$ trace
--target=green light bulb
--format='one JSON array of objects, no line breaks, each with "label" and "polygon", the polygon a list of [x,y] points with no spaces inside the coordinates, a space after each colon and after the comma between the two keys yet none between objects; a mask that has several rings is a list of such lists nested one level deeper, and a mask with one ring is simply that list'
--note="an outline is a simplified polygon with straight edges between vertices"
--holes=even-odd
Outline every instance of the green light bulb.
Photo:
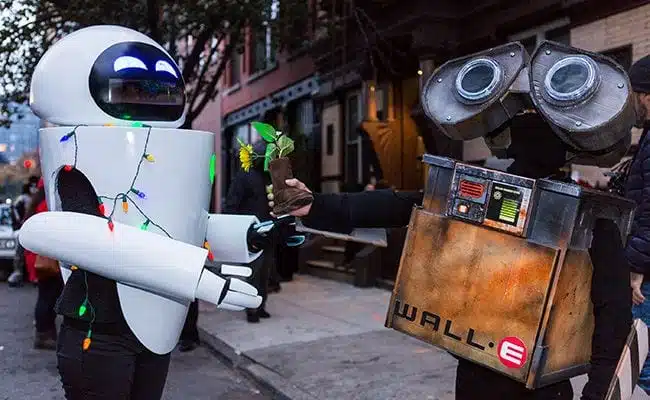
[{"label": "green light bulb", "polygon": [[148,228],[149,222],[151,221],[147,220],[140,226],[141,231],[142,230],[147,230]]},{"label": "green light bulb", "polygon": [[85,300],[84,302],[79,308],[78,314],[79,316],[83,316],[86,312],[87,309],[85,305]]},{"label": "green light bulb", "polygon": [[210,180],[211,184],[213,184],[215,179],[216,171],[216,155],[214,154],[212,154],[210,161]]},{"label": "green light bulb", "polygon": [[141,122],[133,122],[132,125],[132,127],[143,127],[143,123]]}]

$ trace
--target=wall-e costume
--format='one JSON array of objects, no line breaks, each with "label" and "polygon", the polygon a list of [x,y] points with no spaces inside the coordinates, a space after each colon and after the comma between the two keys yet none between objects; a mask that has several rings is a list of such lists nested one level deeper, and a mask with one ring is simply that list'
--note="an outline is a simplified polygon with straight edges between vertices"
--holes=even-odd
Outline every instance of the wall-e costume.
[{"label": "wall-e costume", "polygon": [[[543,42],[530,57],[519,43],[511,43],[447,62],[434,72],[422,89],[422,104],[426,113],[448,137],[459,141],[483,137],[495,153],[510,154],[515,160],[506,173],[465,164],[451,159],[427,155],[423,158],[429,169],[423,198],[413,194],[382,191],[359,194],[317,195],[304,225],[317,229],[348,232],[353,228],[398,227],[410,213],[409,229],[385,325],[445,349],[461,359],[457,376],[456,398],[489,398],[572,398],[570,378],[589,371],[590,380],[583,392],[583,398],[630,398],[648,349],[647,329],[640,320],[632,323],[629,272],[621,253],[635,212],[633,203],[620,197],[549,178],[568,162],[605,166],[614,165],[627,151],[635,118],[631,87],[626,72],[615,62],[603,56],[551,42]],[[392,215],[370,214],[369,207]],[[540,397],[527,397],[526,392],[546,393]],[[400,216],[401,210],[415,203],[416,207]],[[504,375],[519,386],[503,384]],[[520,121],[535,120],[528,127]],[[544,120],[546,128],[537,129]]]}]

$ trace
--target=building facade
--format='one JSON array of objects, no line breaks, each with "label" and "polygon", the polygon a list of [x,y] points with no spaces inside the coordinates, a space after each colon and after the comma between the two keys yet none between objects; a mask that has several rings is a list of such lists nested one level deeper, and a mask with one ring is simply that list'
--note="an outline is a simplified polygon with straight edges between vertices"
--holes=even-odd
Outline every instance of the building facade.
[{"label": "building facade", "polygon": [[295,140],[296,149],[292,155],[293,168],[303,180],[309,181],[312,174],[312,158],[317,150],[314,144],[315,138],[313,134],[318,115],[314,110],[312,98],[319,90],[318,80],[316,76],[313,62],[304,49],[298,49],[278,51],[270,32],[255,35],[248,31],[243,50],[233,54],[221,85],[221,129],[222,135],[221,150],[222,182],[221,199],[225,198],[231,180],[239,168],[237,153],[239,147],[238,140],[253,144],[261,139],[250,124],[253,120],[269,123],[291,136]]}]

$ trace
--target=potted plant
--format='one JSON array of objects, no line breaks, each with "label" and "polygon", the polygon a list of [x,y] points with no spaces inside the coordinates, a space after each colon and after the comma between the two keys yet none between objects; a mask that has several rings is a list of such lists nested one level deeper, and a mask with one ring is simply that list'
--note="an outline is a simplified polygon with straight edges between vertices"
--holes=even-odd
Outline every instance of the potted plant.
[{"label": "potted plant", "polygon": [[240,146],[239,156],[243,170],[248,171],[256,159],[264,158],[264,170],[269,171],[273,187],[274,204],[273,213],[277,216],[284,215],[309,204],[313,201],[313,196],[310,192],[289,186],[284,182],[288,179],[294,179],[290,160],[287,156],[294,151],[294,143],[292,139],[268,124],[256,121],[251,123],[252,126],[266,143],[265,154],[258,154],[253,151],[253,145],[244,143],[238,138]]}]

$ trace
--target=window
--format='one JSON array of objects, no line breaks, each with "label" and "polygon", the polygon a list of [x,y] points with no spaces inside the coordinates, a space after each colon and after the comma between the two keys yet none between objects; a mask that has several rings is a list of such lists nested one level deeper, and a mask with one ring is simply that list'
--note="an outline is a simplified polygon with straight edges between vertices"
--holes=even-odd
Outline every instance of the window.
[{"label": "window", "polygon": [[231,57],[231,67],[230,86],[233,86],[239,83],[241,78],[241,68],[242,54],[235,48]]},{"label": "window", "polygon": [[314,120],[313,122],[314,111],[313,102],[310,98],[299,102],[296,108],[296,120],[298,128],[300,133],[307,136],[311,136],[313,129]]},{"label": "window", "polygon": [[345,166],[345,176],[347,184],[361,184],[362,179],[361,140],[358,130],[362,120],[361,98],[359,92],[348,94],[346,101],[345,116],[345,135],[346,141]]},{"label": "window", "polygon": [[380,121],[386,121],[388,118],[388,111],[389,85],[382,85],[378,86],[375,92],[376,112],[376,119]]},{"label": "window", "polygon": [[334,127],[331,123],[326,126],[326,152],[328,156],[330,156],[334,154]]},{"label": "window", "polygon": [[[272,34],[272,28],[268,22],[264,22],[264,27],[251,35],[250,52],[250,73],[253,74],[270,68],[276,63],[276,58],[277,44]],[[275,20],[278,18],[279,10],[279,0],[272,0],[270,16],[271,20]]]},{"label": "window", "polygon": [[545,40],[548,40],[568,45],[570,44],[570,35],[569,22],[568,18],[553,21],[547,24],[530,29],[530,30],[509,36],[508,41],[519,41],[524,46],[528,53],[532,55],[537,46]]}]

